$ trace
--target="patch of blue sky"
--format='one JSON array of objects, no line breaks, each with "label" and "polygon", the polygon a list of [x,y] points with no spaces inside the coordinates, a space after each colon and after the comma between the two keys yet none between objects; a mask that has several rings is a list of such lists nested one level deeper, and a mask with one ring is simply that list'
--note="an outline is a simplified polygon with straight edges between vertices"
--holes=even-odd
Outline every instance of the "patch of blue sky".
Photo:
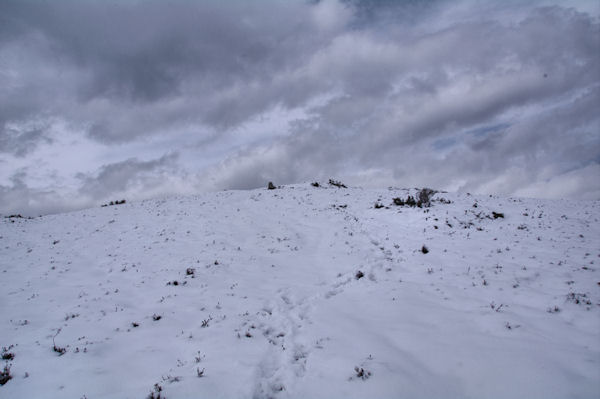
[{"label": "patch of blue sky", "polygon": [[500,133],[509,128],[512,124],[504,123],[498,123],[500,124],[486,125],[466,130],[457,135],[446,137],[436,139],[432,144],[432,148],[437,151],[443,151],[456,146],[462,142],[461,136],[469,135],[478,138],[482,138],[495,133]]},{"label": "patch of blue sky", "polygon": [[507,123],[499,123],[501,124],[489,125],[483,126],[472,129],[466,130],[463,134],[467,135],[471,135],[479,138],[487,136],[491,134],[503,131],[509,128],[511,125]]},{"label": "patch of blue sky", "polygon": [[434,150],[441,151],[448,149],[455,146],[457,144],[458,140],[454,137],[445,137],[447,138],[442,138],[438,139],[433,142],[432,147]]}]

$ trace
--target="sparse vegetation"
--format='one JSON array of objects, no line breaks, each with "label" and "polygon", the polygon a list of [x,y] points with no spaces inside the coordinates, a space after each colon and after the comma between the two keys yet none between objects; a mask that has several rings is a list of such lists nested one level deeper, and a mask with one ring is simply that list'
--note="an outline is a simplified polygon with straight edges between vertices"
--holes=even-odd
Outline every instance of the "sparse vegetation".
[{"label": "sparse vegetation", "polygon": [[60,357],[66,353],[66,348],[62,347],[59,347],[55,345],[53,346],[53,350],[59,354]]},{"label": "sparse vegetation", "polygon": [[167,399],[161,394],[163,388],[157,383],[156,382],[153,389],[147,398],[148,399]]},{"label": "sparse vegetation", "polygon": [[356,377],[361,379],[364,380],[368,379],[371,375],[372,373],[369,371],[364,369],[364,368],[356,366],[354,369],[355,373],[356,373]]},{"label": "sparse vegetation", "polygon": [[59,328],[56,333],[53,337],[52,339],[53,341],[53,351],[59,354],[60,357],[66,353],[66,348],[57,346],[55,342],[55,339],[61,331],[61,329]]},{"label": "sparse vegetation", "polygon": [[11,378],[12,380],[12,376],[10,373],[10,367],[12,367],[8,364],[7,363],[4,367],[3,371],[0,372],[0,386],[2,386],[6,384]]},{"label": "sparse vegetation", "polygon": [[520,325],[512,325],[508,322],[506,322],[505,325],[505,327],[509,330],[515,329],[520,327]]},{"label": "sparse vegetation", "polygon": [[420,207],[430,207],[431,205],[431,200],[433,196],[438,192],[436,191],[428,188],[424,188],[419,191],[418,196],[417,206]]},{"label": "sparse vegetation", "polygon": [[490,305],[491,309],[499,313],[504,306],[504,304],[496,305],[493,301]]},{"label": "sparse vegetation", "polygon": [[77,314],[75,313],[70,313],[72,314],[67,314],[65,317],[65,321],[68,321],[69,319],[73,319],[80,316],[79,315],[77,312]]},{"label": "sparse vegetation", "polygon": [[585,293],[576,293],[572,292],[567,295],[567,301],[577,304],[593,305],[591,301]]},{"label": "sparse vegetation", "polygon": [[104,207],[118,205],[125,204],[126,202],[126,200],[124,199],[121,200],[111,201],[109,203],[101,205],[101,207]]},{"label": "sparse vegetation", "polygon": [[2,350],[2,354],[1,356],[2,360],[9,361],[13,360],[15,356],[14,353],[10,352],[10,350],[15,346],[11,345],[7,348],[8,347],[3,347]]},{"label": "sparse vegetation", "polygon": [[342,183],[342,182],[331,179],[329,179],[328,183],[333,186],[340,188],[347,188],[347,186]]},{"label": "sparse vegetation", "polygon": [[437,193],[437,191],[427,188],[422,188],[417,194],[417,199],[411,195],[409,195],[404,199],[397,197],[392,199],[394,204],[398,206],[419,207],[419,208],[426,207],[430,207],[433,195]]},{"label": "sparse vegetation", "polygon": [[417,203],[413,196],[409,195],[408,195],[406,199],[404,201],[401,197],[393,198],[393,201],[394,205],[401,206],[415,207]]}]

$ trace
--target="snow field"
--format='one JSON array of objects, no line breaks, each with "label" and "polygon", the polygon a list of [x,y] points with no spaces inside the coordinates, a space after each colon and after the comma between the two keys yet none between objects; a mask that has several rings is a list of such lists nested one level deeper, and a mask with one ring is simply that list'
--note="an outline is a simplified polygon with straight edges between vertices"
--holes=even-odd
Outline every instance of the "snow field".
[{"label": "snow field", "polygon": [[[229,191],[192,197],[153,200],[30,219],[3,218],[0,227],[0,345],[16,356],[9,363],[12,379],[0,388],[0,397],[146,398],[158,383],[164,397],[259,398],[451,398],[534,398],[597,397],[600,393],[600,229],[598,225],[600,202],[515,199],[438,192],[431,208],[394,207],[391,198],[415,195],[416,190],[312,187],[307,184],[273,190]],[[53,350],[53,336],[57,347],[67,350],[62,356]],[[386,206],[376,210],[376,201]],[[495,219],[492,212],[505,214]]]}]

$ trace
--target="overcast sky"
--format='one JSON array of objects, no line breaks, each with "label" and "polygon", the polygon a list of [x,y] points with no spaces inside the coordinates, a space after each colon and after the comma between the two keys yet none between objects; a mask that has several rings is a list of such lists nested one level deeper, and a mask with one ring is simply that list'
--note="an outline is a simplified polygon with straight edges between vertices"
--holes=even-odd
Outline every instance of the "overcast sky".
[{"label": "overcast sky", "polygon": [[433,1],[351,0],[161,1],[1,0],[0,5],[0,213],[44,214],[88,207],[123,198],[130,200],[217,190],[264,187],[269,180],[281,185],[332,178],[363,187],[431,187],[444,190],[548,198],[600,198],[600,11],[599,1]]}]

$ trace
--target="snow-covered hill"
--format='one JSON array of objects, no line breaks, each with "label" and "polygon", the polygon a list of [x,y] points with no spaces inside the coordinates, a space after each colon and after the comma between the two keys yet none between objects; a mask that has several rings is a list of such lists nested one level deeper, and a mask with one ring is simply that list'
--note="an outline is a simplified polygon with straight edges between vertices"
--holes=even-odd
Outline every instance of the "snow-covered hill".
[{"label": "snow-covered hill", "polygon": [[416,194],[417,190],[316,187],[306,184],[271,190],[229,191],[192,197],[152,200],[30,219],[3,218],[0,223],[0,343],[10,379],[0,387],[0,398],[144,398],[150,395],[175,398],[589,398],[600,396],[600,201],[554,201],[437,193],[430,208],[394,206],[392,198]]}]

